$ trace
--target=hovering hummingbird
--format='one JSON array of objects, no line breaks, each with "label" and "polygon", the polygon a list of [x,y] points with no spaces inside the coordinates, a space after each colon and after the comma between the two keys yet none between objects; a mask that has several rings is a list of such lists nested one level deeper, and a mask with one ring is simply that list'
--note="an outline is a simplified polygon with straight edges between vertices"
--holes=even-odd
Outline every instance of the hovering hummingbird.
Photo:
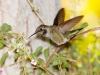
[{"label": "hovering hummingbird", "polygon": [[64,8],[63,8],[61,9],[60,9],[54,20],[54,22],[52,26],[44,25],[42,25],[38,26],[34,34],[32,34],[29,38],[33,36],[35,34],[43,35],[44,36],[49,38],[58,45],[64,44],[65,43],[72,39],[77,33],[85,27],[84,25],[83,27],[81,26],[80,28],[73,30],[69,30],[78,23],[83,17],[84,16],[78,16],[74,18],[68,20],[64,22],[65,12],[64,13]]}]

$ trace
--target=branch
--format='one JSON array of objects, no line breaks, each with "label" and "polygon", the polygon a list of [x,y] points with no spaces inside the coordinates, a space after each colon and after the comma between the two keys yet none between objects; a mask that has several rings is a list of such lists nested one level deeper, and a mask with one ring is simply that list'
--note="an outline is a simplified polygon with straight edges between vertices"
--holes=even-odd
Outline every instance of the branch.
[{"label": "branch", "polygon": [[56,53],[60,50],[61,46],[57,46],[57,47],[51,55],[47,61],[46,66],[47,68],[51,60],[55,53]]},{"label": "branch", "polygon": [[42,65],[41,67],[42,69],[51,75],[55,75],[52,73],[44,67]]},{"label": "branch", "polygon": [[85,31],[81,33],[76,35],[74,38],[78,37],[79,36],[83,35],[91,31],[93,31],[100,30],[100,27],[94,27],[96,28],[92,28]]},{"label": "branch", "polygon": [[[46,25],[46,24],[40,16],[36,11],[32,9],[34,12],[38,17],[42,23]],[[27,0],[31,7],[31,8],[35,8],[34,7],[30,1],[31,0]]]}]

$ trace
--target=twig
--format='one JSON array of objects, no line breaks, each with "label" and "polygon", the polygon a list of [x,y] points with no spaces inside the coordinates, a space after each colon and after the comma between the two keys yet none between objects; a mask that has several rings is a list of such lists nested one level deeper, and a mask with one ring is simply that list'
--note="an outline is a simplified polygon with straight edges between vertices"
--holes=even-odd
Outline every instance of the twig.
[{"label": "twig", "polygon": [[[42,23],[46,25],[46,24],[40,16],[35,10],[33,10],[34,12],[38,17]],[[35,7],[33,5],[30,1],[31,0],[27,0],[31,7],[31,8]]]},{"label": "twig", "polygon": [[42,66],[40,67],[51,75],[55,75],[52,73],[44,67]]},{"label": "twig", "polygon": [[76,62],[76,60],[71,59],[67,58],[67,60],[72,62]]},{"label": "twig", "polygon": [[100,27],[94,27],[96,28],[92,28],[81,33],[76,35],[74,38],[78,37],[79,36],[83,35],[91,31],[93,31],[100,30]]},{"label": "twig", "polygon": [[56,53],[60,50],[61,46],[58,46],[51,55],[47,61],[46,66],[47,68],[51,60],[55,53]]}]

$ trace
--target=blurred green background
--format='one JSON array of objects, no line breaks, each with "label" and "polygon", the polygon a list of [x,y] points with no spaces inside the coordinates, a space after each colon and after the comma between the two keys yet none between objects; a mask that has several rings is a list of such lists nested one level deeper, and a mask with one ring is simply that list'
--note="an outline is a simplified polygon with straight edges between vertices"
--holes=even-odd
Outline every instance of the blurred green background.
[{"label": "blurred green background", "polygon": [[[74,40],[70,41],[70,45],[68,46],[66,50],[67,50],[67,55],[66,55],[69,59],[73,59],[77,61],[75,62],[69,62],[70,64],[68,72],[69,72],[69,75],[99,75],[100,73],[100,68],[99,70],[100,66],[100,31],[98,30],[96,31],[90,32],[82,36],[81,36]],[[75,27],[78,27],[80,23],[87,22],[89,24],[87,28],[85,28],[85,30],[89,30],[88,29],[100,26],[100,10],[99,8],[100,4],[100,0],[61,0],[62,4],[62,7],[64,7],[66,11],[66,15],[65,20],[75,16],[81,15],[85,15],[84,16],[83,20]]]}]

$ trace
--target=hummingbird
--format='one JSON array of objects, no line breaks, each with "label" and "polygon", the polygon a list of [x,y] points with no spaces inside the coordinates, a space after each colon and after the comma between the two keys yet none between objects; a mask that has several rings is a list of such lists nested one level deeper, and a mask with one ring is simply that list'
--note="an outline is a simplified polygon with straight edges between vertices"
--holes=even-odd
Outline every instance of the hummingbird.
[{"label": "hummingbird", "polygon": [[75,17],[64,22],[65,13],[64,8],[61,8],[58,12],[54,20],[54,22],[52,26],[44,25],[43,24],[37,27],[35,33],[30,36],[29,38],[33,36],[35,34],[41,35],[50,39],[55,43],[58,45],[64,44],[65,43],[69,41],[81,30],[86,26],[81,26],[81,27],[77,29],[71,30],[73,26],[74,27],[83,17],[83,15]]}]

